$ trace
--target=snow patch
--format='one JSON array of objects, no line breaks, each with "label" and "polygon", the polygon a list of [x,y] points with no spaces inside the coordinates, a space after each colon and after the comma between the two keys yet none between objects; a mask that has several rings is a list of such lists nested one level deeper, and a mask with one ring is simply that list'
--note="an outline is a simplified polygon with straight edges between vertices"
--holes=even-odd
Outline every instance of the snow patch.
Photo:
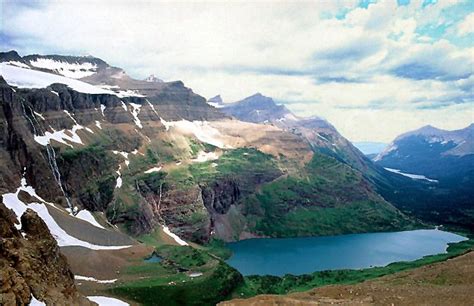
[{"label": "snow patch", "polygon": [[202,142],[210,144],[220,148],[230,148],[230,146],[225,145],[223,141],[220,139],[222,136],[220,132],[215,128],[210,125],[207,121],[189,121],[184,119],[180,121],[167,122],[163,120],[162,121],[168,131],[171,126],[185,133],[192,134],[198,139]]},{"label": "snow patch", "polygon": [[384,156],[388,155],[388,153],[389,153],[397,149],[398,149],[397,145],[396,145],[392,142],[385,150],[376,156],[373,160],[374,161],[378,161],[382,160]]},{"label": "snow patch", "polygon": [[41,219],[45,222],[51,234],[56,240],[60,247],[69,246],[79,246],[95,250],[113,250],[127,248],[131,246],[103,246],[97,245],[84,241],[78,239],[70,235],[61,228],[50,214],[45,204],[37,203],[33,203],[27,204],[21,201],[18,197],[20,191],[24,191],[37,197],[38,199],[42,200],[39,196],[38,198],[33,187],[27,185],[25,178],[22,178],[20,186],[15,193],[7,193],[2,195],[2,200],[6,207],[14,211],[20,224],[14,225],[20,229],[21,227],[21,217],[25,211],[29,208],[36,212]]},{"label": "snow patch", "polygon": [[77,79],[83,78],[95,74],[97,70],[97,65],[89,62],[81,63],[73,63],[58,61],[52,59],[44,58],[39,58],[33,61],[30,61],[30,65],[39,68],[48,69],[56,72],[66,77]]},{"label": "snow patch", "polygon": [[139,118],[138,117],[138,116],[140,112],[140,107],[141,109],[142,105],[134,103],[130,103],[130,104],[132,107],[132,112],[131,112],[134,118],[134,121],[135,123],[140,129],[143,128],[143,127]]},{"label": "snow patch", "polygon": [[184,246],[189,244],[183,240],[178,236],[170,231],[168,227],[163,225],[163,231],[169,236],[175,240],[179,245]]},{"label": "snow patch", "polygon": [[98,223],[90,211],[83,209],[77,213],[75,217],[76,217],[87,222],[96,227],[100,228],[105,229],[103,226]]},{"label": "snow patch", "polygon": [[120,170],[121,168],[121,166],[119,166],[119,170],[118,170],[115,172],[119,175],[118,176],[116,180],[116,187],[114,188],[121,188],[122,184],[122,179]]},{"label": "snow patch", "polygon": [[95,282],[105,284],[111,283],[115,283],[117,280],[118,279],[106,280],[98,280],[92,277],[81,276],[79,275],[75,275],[75,280],[79,280]]},{"label": "snow patch", "polygon": [[193,159],[192,162],[204,162],[209,161],[216,160],[220,157],[214,152],[208,152],[200,151],[198,154],[197,158]]},{"label": "snow patch", "polygon": [[413,174],[401,172],[401,170],[389,168],[384,168],[384,169],[393,173],[399,174],[416,180],[425,180],[438,183],[438,180],[427,178],[427,177],[423,175]]},{"label": "snow patch", "polygon": [[34,114],[44,121],[45,119],[43,115],[42,114],[35,111],[34,110]]},{"label": "snow patch", "polygon": [[124,157],[126,166],[128,167],[130,162],[128,158],[129,153],[128,152],[120,151],[113,150],[112,152],[117,155],[118,154],[122,155]]},{"label": "snow patch", "polygon": [[31,296],[31,300],[29,305],[32,306],[46,306],[46,304],[45,303],[38,300],[32,295]]},{"label": "snow patch", "polygon": [[122,100],[121,103],[121,104],[124,110],[127,111],[128,111],[128,109],[126,105]]},{"label": "snow patch", "polygon": [[101,124],[100,122],[96,120],[95,123],[96,126],[100,129],[102,129]]},{"label": "snow patch", "polygon": [[[53,129],[53,132],[46,131],[43,136],[34,135],[34,140],[38,143],[44,146],[51,144],[51,140],[54,140],[60,143],[71,146],[72,147],[73,146],[69,144],[65,141],[68,141],[76,143],[83,144],[81,139],[77,133],[76,133],[79,128],[80,130],[79,126],[73,126],[73,130],[65,130],[57,131]],[[72,136],[71,137],[68,133],[72,134]]]},{"label": "snow patch", "polygon": [[31,68],[27,65],[23,63],[16,61],[9,61],[4,63],[6,63],[6,64],[15,66],[23,68],[29,69]]},{"label": "snow patch", "polygon": [[8,84],[22,88],[44,88],[54,83],[59,83],[64,84],[79,92],[94,94],[109,94],[116,95],[113,91],[105,90],[84,82],[58,75],[45,72],[11,66],[4,63],[0,63],[0,71],[2,71],[2,75]]},{"label": "snow patch", "polygon": [[147,174],[151,173],[158,172],[163,168],[161,167],[154,167],[148,170],[147,170],[143,172]]},{"label": "snow patch", "polygon": [[151,108],[154,113],[159,117],[159,116],[155,108],[154,109],[154,105],[147,99],[146,100],[147,102]]},{"label": "snow patch", "polygon": [[105,112],[106,106],[102,104],[100,106],[101,112],[103,117],[105,117],[104,110]]},{"label": "snow patch", "polygon": [[87,296],[87,299],[96,303],[100,306],[129,306],[129,304],[118,299],[114,298],[107,297],[103,296]]},{"label": "snow patch", "polygon": [[206,102],[211,106],[215,107],[216,108],[221,108],[226,107],[224,106],[226,105],[215,102],[208,102],[210,101]]},{"label": "snow patch", "polygon": [[145,96],[139,93],[135,90],[118,90],[120,91],[116,92],[116,95],[121,98],[126,97],[145,97]]}]

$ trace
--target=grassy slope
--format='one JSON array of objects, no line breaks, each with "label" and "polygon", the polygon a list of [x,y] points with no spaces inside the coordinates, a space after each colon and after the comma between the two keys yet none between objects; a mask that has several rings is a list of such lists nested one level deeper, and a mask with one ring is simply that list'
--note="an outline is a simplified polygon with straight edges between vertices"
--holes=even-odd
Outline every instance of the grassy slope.
[{"label": "grassy slope", "polygon": [[[219,259],[202,250],[189,247],[181,247],[165,245],[157,248],[156,253],[164,259],[159,263],[144,263],[130,268],[124,272],[138,280],[121,284],[110,290],[114,294],[125,297],[146,305],[214,305],[232,292],[243,280],[242,275]],[[192,278],[187,275],[191,272],[201,272],[202,276]]]},{"label": "grassy slope", "polygon": [[358,172],[330,157],[316,152],[311,162],[301,171],[299,176],[294,175],[282,178],[264,186],[259,193],[248,198],[245,202],[246,213],[255,219],[255,231],[260,234],[275,237],[314,236],[363,232],[386,231],[406,229],[412,229],[418,226],[414,221],[402,214],[391,205],[376,194]]}]

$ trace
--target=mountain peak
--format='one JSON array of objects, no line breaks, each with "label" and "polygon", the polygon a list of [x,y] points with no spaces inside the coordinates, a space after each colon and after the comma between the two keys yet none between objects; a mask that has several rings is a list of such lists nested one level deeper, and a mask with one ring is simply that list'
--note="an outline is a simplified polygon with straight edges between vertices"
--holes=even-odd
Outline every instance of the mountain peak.
[{"label": "mountain peak", "polygon": [[21,56],[14,50],[9,50],[11,51],[1,52],[0,53],[0,62],[7,62],[12,61],[23,62],[23,60]]},{"label": "mountain peak", "polygon": [[163,80],[160,79],[153,74],[152,74],[146,78],[145,81],[147,82],[162,83],[163,83]]},{"label": "mountain peak", "polygon": [[213,97],[209,99],[208,98],[208,102],[220,104],[224,103],[223,102],[223,101],[220,95],[217,95]]}]

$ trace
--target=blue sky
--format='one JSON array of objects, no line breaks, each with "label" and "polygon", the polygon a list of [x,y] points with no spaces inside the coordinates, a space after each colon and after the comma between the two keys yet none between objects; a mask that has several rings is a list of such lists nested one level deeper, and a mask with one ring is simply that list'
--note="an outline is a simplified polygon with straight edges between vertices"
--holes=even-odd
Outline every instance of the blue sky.
[{"label": "blue sky", "polygon": [[300,115],[317,115],[327,119],[336,126],[343,135],[354,141],[389,141],[400,133],[428,124],[449,129],[463,128],[474,121],[474,2],[470,0],[429,0],[355,1],[271,2],[211,2],[69,1],[2,1],[0,41],[4,50],[15,49],[21,54],[51,53],[99,56],[113,65],[124,68],[132,77],[143,78],[152,73],[166,80],[182,80],[196,92],[208,98],[220,93],[226,102],[236,101],[257,92],[270,96]]}]

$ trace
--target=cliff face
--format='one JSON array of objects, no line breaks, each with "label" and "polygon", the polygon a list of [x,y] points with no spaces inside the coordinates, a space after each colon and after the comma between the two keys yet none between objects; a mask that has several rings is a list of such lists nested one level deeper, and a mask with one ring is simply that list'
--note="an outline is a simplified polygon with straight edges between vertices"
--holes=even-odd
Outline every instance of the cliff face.
[{"label": "cliff face", "polygon": [[90,305],[94,304],[78,293],[74,283],[74,277],[64,255],[60,251],[56,241],[50,233],[44,221],[33,211],[28,209],[21,217],[21,231],[15,227],[17,220],[13,212],[7,209],[4,205],[0,203],[0,305],[27,305],[34,298],[49,305]]}]

